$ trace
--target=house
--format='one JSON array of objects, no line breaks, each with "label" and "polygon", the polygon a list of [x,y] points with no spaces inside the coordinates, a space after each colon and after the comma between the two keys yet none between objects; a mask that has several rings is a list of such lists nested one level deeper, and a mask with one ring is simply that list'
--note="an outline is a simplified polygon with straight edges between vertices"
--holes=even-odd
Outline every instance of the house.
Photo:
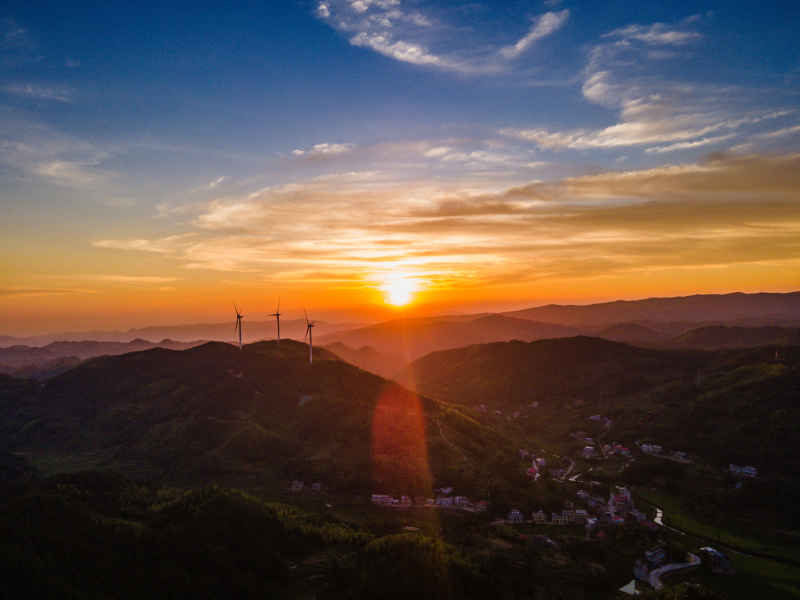
[{"label": "house", "polygon": [[562,514],[556,513],[552,513],[551,520],[551,524],[554,525],[562,525],[566,524],[566,520],[564,518]]},{"label": "house", "polygon": [[470,506],[470,501],[468,497],[464,496],[456,496],[454,499],[454,503],[456,506],[465,507]]},{"label": "house", "polygon": [[566,523],[575,523],[576,511],[572,509],[565,509],[562,511],[562,515]]},{"label": "house", "polygon": [[382,505],[391,505],[394,498],[388,495],[384,494],[371,494],[371,502],[375,504]]},{"label": "house", "polygon": [[296,493],[301,492],[304,488],[304,482],[296,480],[292,480],[290,487],[290,491],[294,493]]},{"label": "house", "polygon": [[533,521],[537,524],[545,524],[547,521],[547,517],[543,510],[540,509],[532,514]]},{"label": "house", "polygon": [[651,444],[647,443],[640,446],[642,451],[646,453],[653,454],[661,454],[663,450],[663,446],[656,444]]},{"label": "house", "polygon": [[521,512],[517,509],[512,509],[509,513],[507,521],[513,523],[523,523],[523,516]]},{"label": "house", "polygon": [[589,516],[588,511],[584,509],[576,509],[574,519],[577,524],[582,524],[586,523]]},{"label": "house", "polygon": [[757,477],[758,471],[756,467],[752,466],[742,466],[731,464],[729,466],[729,470],[733,475],[746,477],[753,478]]},{"label": "house", "polygon": [[453,497],[437,497],[435,501],[436,506],[439,506],[444,508],[448,508],[453,506]]}]

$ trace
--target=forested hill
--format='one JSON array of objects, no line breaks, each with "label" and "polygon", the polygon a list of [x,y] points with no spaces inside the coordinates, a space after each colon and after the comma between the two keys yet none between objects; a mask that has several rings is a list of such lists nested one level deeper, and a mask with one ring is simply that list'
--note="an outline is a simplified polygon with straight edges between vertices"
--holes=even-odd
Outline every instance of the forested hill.
[{"label": "forested hill", "polygon": [[0,383],[0,434],[11,449],[26,452],[42,469],[113,468],[126,473],[186,483],[233,479],[238,484],[258,484],[297,479],[366,492],[372,489],[402,493],[427,490],[435,479],[472,481],[476,474],[464,472],[464,466],[479,470],[484,456],[491,455],[503,444],[502,438],[453,408],[425,398],[342,361],[324,349],[314,349],[314,364],[308,364],[308,346],[291,340],[250,344],[241,349],[224,343],[210,343],[184,351],[156,349],[113,357],[96,358],[41,385],[6,377]]},{"label": "forested hill", "polygon": [[614,423],[614,438],[631,442],[650,437],[677,449],[696,453],[724,466],[729,462],[759,465],[762,470],[787,473],[800,473],[800,346],[708,351],[644,349],[596,338],[578,337],[530,342],[513,342],[479,345],[429,354],[411,364],[400,379],[424,395],[447,402],[458,402],[475,407],[483,404],[491,411],[520,412],[519,424],[530,433],[562,442],[573,431],[586,428],[589,415],[600,414],[610,417]]}]

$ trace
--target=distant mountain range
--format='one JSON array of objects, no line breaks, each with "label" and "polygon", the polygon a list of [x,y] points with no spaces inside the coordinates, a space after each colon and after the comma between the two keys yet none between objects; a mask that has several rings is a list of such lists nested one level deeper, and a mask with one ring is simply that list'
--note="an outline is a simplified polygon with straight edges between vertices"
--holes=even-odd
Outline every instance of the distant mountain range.
[{"label": "distant mountain range", "polygon": [[89,358],[104,355],[117,355],[159,347],[175,350],[183,350],[203,343],[202,341],[182,342],[166,339],[159,342],[152,342],[141,339],[136,339],[126,343],[95,341],[64,341],[54,342],[41,347],[18,345],[0,349],[0,373],[9,373],[20,377],[24,376],[31,377],[51,376],[66,370]]},{"label": "distant mountain range", "polygon": [[500,315],[482,315],[474,318],[464,317],[454,319],[446,317],[438,318],[400,319],[336,333],[320,337],[320,343],[328,345],[337,342],[353,347],[369,346],[380,352],[397,355],[407,362],[433,351],[450,348],[495,341],[517,339],[526,341],[575,335],[576,329],[554,324],[537,322]]},{"label": "distant mountain range", "polygon": [[605,327],[619,323],[648,321],[661,323],[680,322],[695,323],[712,321],[756,325],[770,325],[776,322],[800,321],[800,292],[785,293],[736,293],[717,295],[712,294],[665,298],[653,298],[629,301],[625,300],[586,305],[549,305],[504,313],[508,316],[576,327]]},{"label": "distant mountain range", "polygon": [[[197,340],[234,341],[234,320],[224,323],[204,323],[180,325],[152,326],[121,331],[87,331],[65,332],[23,337],[0,336],[0,346],[22,345],[41,346],[57,341],[76,341],[89,340],[109,342],[127,342],[138,339],[153,340],[167,339],[184,342]],[[245,343],[276,338],[276,324],[274,319],[263,321],[249,320],[245,314],[243,329]],[[301,319],[281,319],[281,336],[287,338],[302,339],[305,333],[305,321]],[[315,332],[322,334],[355,327],[355,323],[333,323],[317,320]]]}]

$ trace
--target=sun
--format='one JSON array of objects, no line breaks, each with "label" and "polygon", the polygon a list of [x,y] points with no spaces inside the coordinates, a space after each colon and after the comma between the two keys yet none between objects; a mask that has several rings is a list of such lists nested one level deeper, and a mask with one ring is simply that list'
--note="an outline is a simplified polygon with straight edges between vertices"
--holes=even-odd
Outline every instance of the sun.
[{"label": "sun", "polygon": [[413,295],[418,289],[417,283],[413,279],[399,278],[386,281],[380,288],[386,293],[386,303],[396,306],[402,306],[407,304],[413,299]]}]

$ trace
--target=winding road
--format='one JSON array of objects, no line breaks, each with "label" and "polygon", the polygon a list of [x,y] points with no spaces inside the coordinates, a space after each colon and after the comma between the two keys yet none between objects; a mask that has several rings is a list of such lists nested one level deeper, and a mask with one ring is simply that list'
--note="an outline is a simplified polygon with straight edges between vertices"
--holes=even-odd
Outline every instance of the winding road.
[{"label": "winding road", "polygon": [[649,583],[656,591],[661,589],[665,586],[661,581],[661,576],[668,573],[700,565],[701,561],[700,557],[692,553],[688,553],[689,562],[668,564],[661,567],[650,572],[649,577]]}]

